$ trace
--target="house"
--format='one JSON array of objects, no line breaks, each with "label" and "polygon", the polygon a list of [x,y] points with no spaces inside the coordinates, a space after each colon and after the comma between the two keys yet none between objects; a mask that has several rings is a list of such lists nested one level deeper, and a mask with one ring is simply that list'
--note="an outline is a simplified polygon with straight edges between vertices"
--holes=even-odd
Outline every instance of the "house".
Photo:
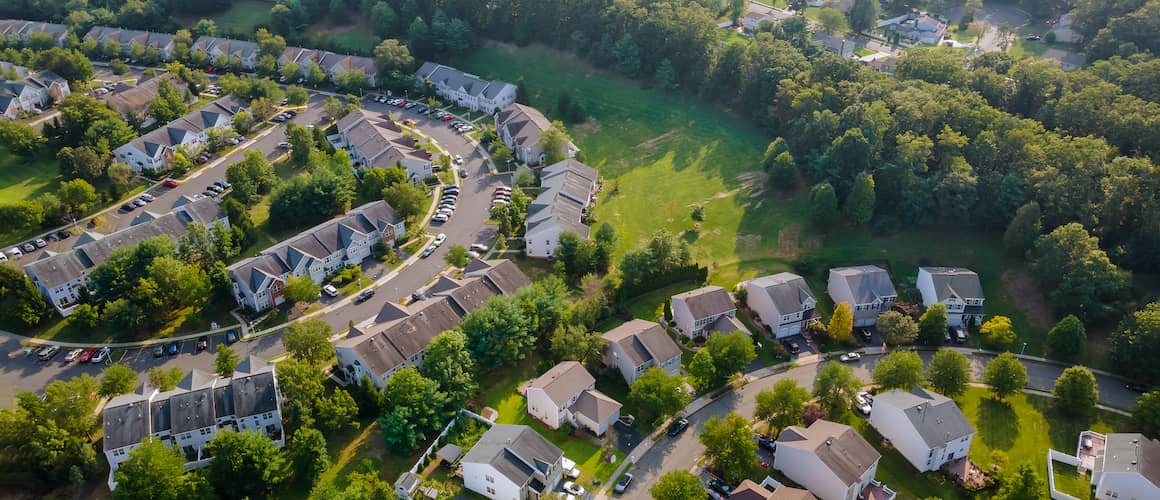
[{"label": "house", "polygon": [[946,267],[920,267],[915,285],[921,293],[924,306],[928,308],[940,302],[946,306],[948,326],[961,326],[973,323],[982,324],[984,317],[984,293],[977,274],[969,269]]},{"label": "house", "polygon": [[528,382],[525,387],[528,413],[552,429],[558,429],[566,423],[589,431],[600,437],[619,417],[621,404],[595,389],[595,378],[577,361],[566,361],[558,364],[539,377]]},{"label": "house", "polygon": [[742,26],[750,33],[756,32],[763,22],[771,22],[775,19],[770,15],[766,13],[756,12],[750,12],[740,20]]},{"label": "house", "polygon": [[5,62],[0,62],[0,68],[5,73],[17,77],[12,80],[5,80],[3,75],[0,75],[0,111],[5,116],[11,119],[19,119],[25,114],[31,114],[48,108],[55,101],[59,101],[71,93],[68,81],[51,71],[47,70],[34,73],[24,67]]},{"label": "house", "polygon": [[377,81],[377,68],[374,63],[374,60],[368,57],[345,55],[329,52],[322,52],[320,59],[317,61],[320,67],[327,75],[332,82],[341,74],[352,71],[362,72],[367,78],[371,86],[375,85]]},{"label": "house", "polygon": [[1080,53],[1065,51],[1052,48],[1044,52],[1041,56],[1041,58],[1059,61],[1061,69],[1065,71],[1074,71],[1082,67],[1086,64],[1086,56]]},{"label": "house", "polygon": [[356,383],[365,376],[382,390],[391,376],[401,369],[410,366],[421,368],[428,344],[438,334],[457,327],[464,316],[481,305],[489,298],[498,294],[511,294],[532,283],[513,262],[506,260],[476,260],[468,264],[463,280],[441,276],[428,292],[432,297],[406,306],[387,302],[377,315],[353,326],[348,336],[334,344],[338,361],[336,373],[350,383]]},{"label": "house", "polygon": [[282,399],[275,366],[251,355],[237,366],[232,376],[223,379],[197,370],[190,371],[172,391],[163,392],[146,383],[132,393],[114,397],[103,409],[103,451],[110,465],[108,484],[111,490],[116,488],[114,476],[120,465],[129,458],[129,453],[147,437],[152,437],[179,450],[185,459],[185,469],[203,467],[212,461],[206,446],[221,431],[227,429],[238,432],[255,431],[263,434],[282,447],[285,441],[282,420]]},{"label": "house", "polygon": [[559,448],[527,426],[496,424],[490,427],[460,461],[464,486],[470,490],[491,499],[537,500],[546,494],[556,490],[563,473],[562,460],[565,456]]},{"label": "house", "polygon": [[1092,431],[1084,431],[1080,436],[1077,452],[1081,471],[1090,471],[1094,498],[1101,500],[1119,500],[1153,498],[1160,498],[1160,442],[1138,433],[1114,433],[1105,435]]},{"label": "house", "polygon": [[718,286],[707,286],[698,289],[672,296],[671,300],[673,321],[680,333],[690,338],[706,337],[711,332],[731,333],[735,331],[748,331],[736,318],[736,307],[731,296],[725,288]]},{"label": "house", "polygon": [[931,45],[938,45],[946,33],[949,26],[944,19],[933,17],[926,13],[911,12],[907,14],[879,22],[877,28],[895,32],[902,39],[914,43],[921,43]]},{"label": "house", "polygon": [[351,209],[345,216],[324,222],[264,251],[258,256],[242,260],[228,268],[237,304],[258,312],[284,302],[283,289],[289,276],[308,276],[316,283],[322,283],[327,276],[348,265],[358,265],[371,254],[374,246],[380,242],[390,248],[394,246],[397,237],[405,233],[404,221],[386,201],[379,200]]},{"label": "house", "polygon": [[[551,122],[537,109],[517,103],[513,103],[497,113],[494,118],[495,130],[504,143],[513,152],[516,159],[530,166],[536,166],[543,164],[544,156],[540,144],[540,134],[552,127]],[[569,140],[565,146],[565,153],[568,158],[574,158],[579,152],[579,148]]]},{"label": "house", "polygon": [[888,273],[877,266],[866,265],[830,269],[827,290],[835,305],[844,302],[850,304],[853,313],[854,327],[874,326],[878,315],[889,310],[897,299],[897,294]]},{"label": "house", "polygon": [[256,66],[259,55],[259,45],[253,42],[206,36],[202,36],[197,39],[190,48],[191,52],[202,51],[211,62],[222,56],[232,64],[247,70],[253,70]]},{"label": "house", "polygon": [[852,428],[846,425],[819,419],[808,427],[790,426],[782,430],[776,442],[777,452],[774,459],[773,468],[783,473],[787,478],[809,490],[813,495],[822,500],[893,499],[894,493],[874,480],[881,455]]},{"label": "house", "polygon": [[681,363],[681,349],[663,328],[657,323],[640,319],[633,319],[605,333],[601,337],[609,344],[604,359],[606,366],[618,368],[628,385],[632,385],[645,371],[654,366],[660,368],[670,375],[678,375]]},{"label": "house", "polygon": [[399,165],[405,170],[409,179],[416,183],[433,176],[433,154],[421,148],[419,138],[404,135],[403,130],[396,122],[364,109],[356,109],[339,120],[337,124],[338,134],[328,137],[335,147],[345,149],[349,154],[356,170],[374,168],[390,168]]},{"label": "house", "polygon": [[545,258],[552,257],[559,242],[559,235],[569,230],[586,240],[589,235],[589,228],[584,222],[589,207],[593,204],[599,177],[595,169],[573,159],[567,159],[541,169],[541,189],[539,195],[529,204],[525,235],[525,252],[527,256]]},{"label": "house", "polygon": [[850,58],[854,56],[855,42],[852,40],[848,40],[842,37],[829,35],[822,32],[815,32],[812,36],[813,40],[825,50],[838,55],[844,58]]},{"label": "house", "polygon": [[324,51],[320,51],[298,47],[288,47],[284,49],[282,54],[277,60],[277,65],[280,68],[289,63],[297,64],[300,72],[304,77],[308,72],[308,63],[312,62],[319,63],[325,53]]},{"label": "house", "polygon": [[0,20],[0,34],[7,43],[27,43],[34,34],[43,34],[57,46],[64,46],[69,34],[69,29],[67,25],[33,21],[17,20]]},{"label": "house", "polygon": [[161,215],[144,212],[147,216],[125,229],[106,235],[87,233],[77,238],[73,251],[54,254],[47,252],[39,259],[24,266],[25,273],[40,290],[48,302],[54,306],[62,316],[68,316],[79,301],[81,290],[87,284],[87,271],[106,261],[111,253],[118,248],[135,246],[145,239],[160,236],[166,236],[174,240],[186,234],[186,226],[195,221],[208,227],[220,223],[229,228],[228,218],[213,198],[205,198],[177,206],[172,212]]},{"label": "house", "polygon": [[[734,490],[727,500],[816,500],[816,497],[806,490],[784,486],[778,486],[772,491],[766,487],[751,480],[745,478]],[[767,481],[771,480],[767,476]]]},{"label": "house", "polygon": [[896,71],[899,60],[897,56],[879,52],[877,53],[860,57],[857,60],[876,72],[883,73],[889,76],[894,76]]},{"label": "house", "polygon": [[165,74],[160,76],[144,77],[137,81],[136,85],[129,85],[119,82],[110,93],[101,96],[108,106],[120,113],[123,118],[130,123],[140,123],[142,127],[147,127],[153,123],[150,109],[152,102],[158,97],[158,87],[162,81],[167,81],[186,96],[186,102],[192,102],[196,96],[189,92],[185,84],[171,75]]},{"label": "house", "polygon": [[126,30],[119,28],[99,26],[95,26],[85,34],[84,41],[95,41],[102,48],[111,42],[120,45],[122,54],[130,54],[134,45],[154,50],[162,60],[172,59],[175,42],[172,34],[133,30]]},{"label": "house", "polygon": [[975,431],[954,401],[944,396],[916,387],[909,391],[896,389],[878,395],[873,398],[870,424],[884,437],[920,472],[934,471],[953,461],[967,457]]},{"label": "house", "polygon": [[247,107],[247,103],[233,96],[226,96],[210,103],[115,149],[114,154],[118,160],[127,164],[136,172],[162,170],[167,168],[175,153],[180,149],[184,149],[187,154],[195,154],[208,144],[211,130],[231,129],[234,115]]},{"label": "house", "polygon": [[795,274],[783,272],[778,274],[753,279],[745,283],[747,294],[746,302],[748,307],[758,314],[761,322],[779,339],[801,333],[806,325],[817,320],[816,299],[808,285],[802,277]]},{"label": "house", "polygon": [[516,85],[500,81],[488,81],[450,67],[426,61],[416,72],[416,76],[419,80],[434,86],[437,94],[461,106],[477,111],[492,113],[507,107],[515,102],[517,91]]}]

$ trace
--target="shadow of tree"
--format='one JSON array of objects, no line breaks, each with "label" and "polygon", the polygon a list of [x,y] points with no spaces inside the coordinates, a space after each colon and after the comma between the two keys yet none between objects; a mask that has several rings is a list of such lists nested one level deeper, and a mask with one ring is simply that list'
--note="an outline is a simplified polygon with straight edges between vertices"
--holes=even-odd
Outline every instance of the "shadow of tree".
[{"label": "shadow of tree", "polygon": [[681,235],[681,239],[687,243],[691,245],[696,242],[699,238],[699,231],[693,230],[687,230]]},{"label": "shadow of tree", "polygon": [[1013,408],[1009,403],[991,398],[981,399],[977,412],[978,433],[984,444],[992,449],[1009,450],[1013,447],[1019,432],[1019,421]]},{"label": "shadow of tree", "polygon": [[1068,450],[1075,447],[1079,433],[1085,430],[1091,429],[1098,420],[1094,411],[1086,415],[1074,415],[1065,413],[1054,405],[1055,400],[1044,398],[1028,398],[1029,403],[1044,415],[1046,421],[1050,424],[1049,431],[1052,446],[1056,449],[1063,450]]}]

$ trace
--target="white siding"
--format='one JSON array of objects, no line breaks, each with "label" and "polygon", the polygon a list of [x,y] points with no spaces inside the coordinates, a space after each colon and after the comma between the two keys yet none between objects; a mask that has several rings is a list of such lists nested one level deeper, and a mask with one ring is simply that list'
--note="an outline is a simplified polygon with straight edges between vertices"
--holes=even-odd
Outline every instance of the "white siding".
[{"label": "white siding", "polygon": [[562,232],[559,227],[546,227],[533,234],[525,236],[525,253],[530,257],[546,258],[554,256],[555,250],[559,243],[559,234]]},{"label": "white siding", "polygon": [[527,410],[530,415],[541,421],[550,428],[555,429],[559,428],[564,411],[564,409],[557,406],[542,388],[529,388],[526,390],[527,404]]},{"label": "white siding", "polygon": [[1095,493],[1095,498],[1102,500],[1132,500],[1155,499],[1160,498],[1160,489],[1155,485],[1137,472],[1104,472],[1099,480]]},{"label": "white siding", "polygon": [[849,496],[851,489],[838,478],[817,456],[810,452],[789,446],[778,446],[773,467],[781,472],[791,480],[803,486],[821,500],[852,500]]},{"label": "white siding", "polygon": [[517,485],[500,473],[490,464],[464,462],[462,465],[463,469],[464,484],[466,488],[490,499],[503,500],[523,500],[522,486]]}]

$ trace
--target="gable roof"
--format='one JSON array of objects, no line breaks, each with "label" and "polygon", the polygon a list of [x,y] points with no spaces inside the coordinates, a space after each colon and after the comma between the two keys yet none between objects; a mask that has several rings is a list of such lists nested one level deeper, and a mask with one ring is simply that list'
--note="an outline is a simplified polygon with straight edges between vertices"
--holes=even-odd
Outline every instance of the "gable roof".
[{"label": "gable roof", "polygon": [[890,296],[896,296],[897,294],[888,273],[880,267],[871,265],[834,268],[830,270],[832,274],[836,273],[846,281],[854,299],[859,305],[873,302],[879,298]]},{"label": "gable roof", "polygon": [[367,161],[366,167],[389,168],[409,157],[428,161],[432,160],[432,154],[418,147],[418,141],[412,137],[405,136],[402,129],[391,120],[382,118],[367,110],[359,108],[338,120],[337,128],[344,136],[350,147]]},{"label": "gable roof", "polygon": [[139,80],[135,86],[122,85],[117,89],[103,98],[109,106],[123,115],[133,115],[147,112],[151,104],[158,96],[158,88],[162,80],[167,80],[183,93],[185,92],[184,84],[171,75],[166,74],[152,77],[145,77]]},{"label": "gable roof", "polygon": [[658,323],[639,319],[633,319],[603,334],[602,338],[609,342],[619,344],[622,350],[626,352],[635,366],[640,366],[652,360],[658,364],[681,354],[680,348]]},{"label": "gable roof", "polygon": [[980,298],[985,297],[977,274],[969,269],[948,267],[921,267],[919,271],[925,271],[930,274],[937,297],[940,302],[952,297],[962,300]]},{"label": "gable roof", "polygon": [[751,280],[750,284],[758,288],[770,298],[780,314],[793,314],[804,310],[803,304],[808,299],[816,303],[816,299],[805,280],[800,276],[792,273],[785,272],[761,277]]},{"label": "gable roof", "polygon": [[696,319],[704,318],[724,314],[737,309],[731,297],[725,288],[718,286],[707,286],[672,296],[672,302],[683,301]]},{"label": "gable roof", "polygon": [[790,426],[783,430],[776,442],[777,446],[788,446],[812,453],[846,485],[854,484],[860,481],[861,476],[875,464],[881,456],[868,442],[849,426],[820,419],[808,427]]},{"label": "gable roof", "polygon": [[461,316],[446,298],[425,301],[413,307],[412,313],[405,317],[378,324],[371,320],[352,328],[352,334],[357,334],[340,341],[335,345],[340,348],[349,348],[355,351],[366,365],[367,369],[376,376],[380,376],[391,371],[425,349],[432,339],[443,332],[455,328],[461,320]]},{"label": "gable roof", "polygon": [[622,406],[619,402],[596,390],[584,390],[577,398],[575,403],[571,406],[571,410],[575,413],[583,415],[595,422],[604,422],[612,416],[618,413]]},{"label": "gable roof", "polygon": [[587,372],[583,365],[575,361],[565,361],[556,365],[542,375],[528,382],[527,389],[537,388],[543,390],[552,401],[559,407],[563,407],[582,392],[595,385],[595,378]]},{"label": "gable roof", "polygon": [[[523,273],[515,263],[507,259],[500,259],[485,261],[474,259],[464,271],[469,275],[479,274],[501,293],[506,294],[511,294],[526,286],[532,284],[531,280]],[[486,272],[478,273],[478,269],[474,271],[470,269],[473,262],[480,262],[487,266]]]},{"label": "gable roof", "polygon": [[488,429],[462,459],[460,463],[474,463],[489,464],[518,486],[526,486],[531,482],[536,472],[547,476],[550,468],[563,457],[563,452],[556,446],[527,426],[517,425],[495,424]]},{"label": "gable roof", "polygon": [[491,99],[506,91],[516,92],[515,86],[509,83],[501,81],[489,81],[472,74],[465,73],[454,68],[430,62],[426,62],[416,71],[416,75],[420,81],[428,80],[437,85],[442,85],[456,91],[461,91],[468,95]]},{"label": "gable roof", "polygon": [[211,128],[228,126],[232,125],[232,117],[238,110],[237,99],[231,96],[226,96],[193,111],[128,143],[129,145],[155,159],[160,158],[163,151],[167,149],[174,149],[179,146],[193,141],[197,135],[202,133]]},{"label": "gable roof", "polygon": [[[517,103],[513,103],[496,114],[495,121],[498,125],[498,129],[506,131],[516,145],[524,147],[530,147],[539,143],[539,134],[551,128],[552,124],[538,109]],[[571,150],[577,150],[576,146],[570,142],[565,146]]]},{"label": "gable roof", "polygon": [[1102,464],[1102,472],[1136,472],[1148,480],[1155,486],[1160,488],[1160,441],[1154,440],[1137,433],[1112,433],[1107,435]]},{"label": "gable roof", "polygon": [[909,391],[895,389],[876,396],[873,401],[874,405],[885,404],[901,409],[909,420],[911,425],[919,434],[930,448],[939,447],[974,433],[975,430],[952,399],[917,387]]}]

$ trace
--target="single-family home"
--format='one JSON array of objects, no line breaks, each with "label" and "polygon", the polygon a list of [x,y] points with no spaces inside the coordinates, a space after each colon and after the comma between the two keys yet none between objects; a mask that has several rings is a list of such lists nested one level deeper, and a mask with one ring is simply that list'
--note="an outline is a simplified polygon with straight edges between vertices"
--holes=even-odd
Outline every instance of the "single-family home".
[{"label": "single-family home", "polygon": [[151,437],[177,449],[184,458],[186,469],[202,467],[213,461],[206,447],[223,428],[240,432],[253,431],[263,434],[279,446],[283,446],[285,441],[282,422],[282,398],[274,365],[251,355],[238,365],[230,377],[222,378],[196,370],[190,371],[173,390],[163,392],[147,383],[131,393],[114,397],[103,409],[103,451],[110,465],[108,484],[111,490],[116,488],[115,473],[145,438]]},{"label": "single-family home", "polygon": [[920,472],[934,471],[953,461],[967,457],[975,431],[954,401],[936,393],[917,387],[907,391],[896,389],[878,395],[873,398],[870,424],[884,437]]},{"label": "single-family home", "polygon": [[344,149],[348,152],[357,171],[373,168],[389,168],[399,165],[405,170],[409,179],[416,183],[433,176],[433,154],[421,148],[419,138],[404,135],[403,130],[397,123],[365,109],[360,108],[353,111],[339,120],[337,124],[338,134],[328,137],[335,147]]},{"label": "single-family home", "polygon": [[[1086,430],[1080,437],[1080,449],[1081,467],[1090,470],[1094,498],[1101,500],[1119,500],[1160,498],[1160,442],[1138,433],[1114,433],[1105,435]],[[1084,460],[1084,454],[1094,455]]]},{"label": "single-family home", "polygon": [[491,499],[515,500],[537,500],[548,493],[555,491],[563,475],[563,453],[559,448],[527,426],[517,425],[495,424],[490,427],[460,460],[464,485],[467,489]]},{"label": "single-family home", "polygon": [[758,12],[750,12],[740,20],[742,26],[750,33],[756,32],[763,22],[772,22],[774,18],[770,14]]},{"label": "single-family home", "polygon": [[127,228],[105,235],[89,232],[75,239],[76,243],[71,251],[56,253],[46,252],[39,259],[24,266],[25,273],[40,290],[48,302],[53,305],[62,316],[68,316],[79,301],[81,290],[87,283],[87,272],[92,268],[106,261],[111,253],[118,248],[135,246],[146,239],[159,236],[165,236],[175,240],[186,234],[188,225],[194,221],[209,227],[218,224],[229,227],[228,217],[213,198],[205,198],[176,206],[172,212],[160,215],[148,212],[135,223]]},{"label": "single-family home", "polygon": [[900,16],[879,22],[876,28],[889,30],[896,33],[904,40],[914,43],[921,43],[931,45],[938,45],[948,29],[948,23],[943,19],[934,17],[926,13],[911,12]]},{"label": "single-family home", "polygon": [[421,368],[428,344],[438,334],[457,327],[464,316],[497,294],[511,294],[532,282],[513,262],[506,260],[493,260],[483,261],[478,259],[468,264],[463,280],[441,276],[428,291],[431,297],[405,306],[388,301],[375,316],[354,325],[347,336],[334,345],[338,361],[335,373],[349,383],[358,383],[365,375],[380,389],[385,388],[388,379],[401,369],[410,366]]},{"label": "single-family home", "polygon": [[547,258],[552,257],[559,243],[559,235],[569,230],[586,240],[589,235],[589,228],[584,222],[589,208],[594,202],[599,176],[595,169],[573,159],[567,159],[541,169],[541,189],[539,194],[528,206],[525,235],[525,254],[531,257]]},{"label": "single-family home", "polygon": [[309,276],[315,283],[322,283],[327,276],[348,265],[358,265],[372,254],[373,247],[380,242],[392,249],[397,238],[405,233],[404,221],[388,203],[379,200],[351,209],[345,216],[324,222],[264,251],[258,256],[243,260],[228,267],[237,303],[257,312],[282,303],[285,283],[289,276]]},{"label": "single-family home", "polygon": [[919,267],[916,285],[922,296],[924,306],[928,308],[940,302],[946,306],[948,326],[961,326],[973,323],[981,324],[984,318],[984,293],[977,274],[969,269],[948,267]]},{"label": "single-family home", "polygon": [[672,296],[671,302],[673,321],[680,333],[690,338],[699,338],[708,336],[711,332],[731,333],[735,331],[749,332],[736,317],[736,307],[730,294],[725,288],[718,286],[707,286]]},{"label": "single-family home", "polygon": [[867,499],[888,500],[894,498],[893,492],[874,480],[881,454],[850,426],[819,419],[808,427],[792,426],[783,429],[777,440],[773,468],[783,473],[787,478],[809,490],[813,495],[822,500],[850,500]]},{"label": "single-family home", "polygon": [[54,101],[58,101],[70,94],[70,87],[66,80],[53,72],[48,70],[33,73],[27,68],[5,62],[0,62],[0,70],[18,78],[6,81],[4,75],[0,74],[0,113],[11,119],[19,119],[25,114],[31,114],[48,108]]},{"label": "single-family home", "polygon": [[609,344],[603,360],[607,366],[619,369],[627,384],[631,385],[648,369],[655,366],[674,376],[679,373],[681,361],[681,349],[662,327],[657,323],[640,319],[633,319],[603,334],[602,338]]},{"label": "single-family home", "polygon": [[180,147],[190,154],[195,154],[208,144],[211,130],[231,129],[234,115],[248,106],[245,101],[233,96],[225,96],[210,103],[115,149],[114,156],[120,161],[129,165],[135,172],[164,170]]},{"label": "single-family home", "polygon": [[853,314],[854,327],[875,326],[877,317],[881,313],[890,310],[897,298],[897,294],[888,273],[880,267],[869,265],[851,267],[833,268],[829,271],[827,290],[835,305],[844,302],[850,304]]},{"label": "single-family home", "polygon": [[190,47],[191,52],[203,52],[211,63],[217,58],[223,57],[231,64],[237,65],[246,70],[253,70],[256,66],[259,56],[259,45],[253,42],[207,36],[201,36]]},{"label": "single-family home", "polygon": [[7,43],[27,43],[34,34],[46,37],[56,46],[63,46],[67,40],[69,32],[68,25],[22,20],[0,20],[0,33]]},{"label": "single-family home", "polygon": [[450,67],[426,61],[416,72],[416,77],[421,81],[434,86],[438,95],[452,101],[456,104],[473,110],[494,113],[514,103],[518,87],[507,82],[482,80],[479,76],[466,73]]},{"label": "single-family home", "polygon": [[528,382],[525,387],[528,413],[552,429],[559,429],[564,423],[570,423],[576,427],[586,429],[600,437],[619,417],[621,404],[595,389],[595,378],[577,361],[566,361],[558,364],[540,376]]},{"label": "single-family home", "polygon": [[816,299],[804,278],[795,274],[785,272],[753,279],[745,284],[747,293],[746,302],[748,307],[759,315],[760,322],[779,339],[801,333],[807,324],[817,320]]},{"label": "single-family home", "polygon": [[131,54],[134,46],[139,46],[143,49],[156,51],[157,56],[164,60],[172,59],[174,46],[174,38],[173,34],[134,30],[127,30],[113,27],[95,26],[88,31],[84,37],[84,41],[94,41],[102,48],[111,42],[120,45],[122,54]]},{"label": "single-family home", "polygon": [[185,97],[187,102],[192,102],[196,96],[189,92],[185,83],[169,74],[154,76],[146,76],[137,81],[135,85],[119,83],[107,94],[100,97],[110,107],[119,113],[128,123],[139,123],[143,127],[147,127],[155,121],[151,116],[151,105],[158,95],[158,89],[162,81],[167,81]]},{"label": "single-family home", "polygon": [[[781,485],[772,490],[749,479],[745,479],[735,488],[728,498],[728,500],[816,500],[815,496],[806,490]],[[767,477],[766,482],[771,482],[771,478]]]},{"label": "single-family home", "polygon": [[[540,143],[540,134],[550,129],[553,125],[537,108],[514,103],[496,113],[494,118],[495,130],[506,146],[513,152],[516,159],[530,166],[536,166],[543,164],[544,156]],[[565,154],[569,158],[574,158],[579,152],[579,148],[569,140],[564,146]]]}]

